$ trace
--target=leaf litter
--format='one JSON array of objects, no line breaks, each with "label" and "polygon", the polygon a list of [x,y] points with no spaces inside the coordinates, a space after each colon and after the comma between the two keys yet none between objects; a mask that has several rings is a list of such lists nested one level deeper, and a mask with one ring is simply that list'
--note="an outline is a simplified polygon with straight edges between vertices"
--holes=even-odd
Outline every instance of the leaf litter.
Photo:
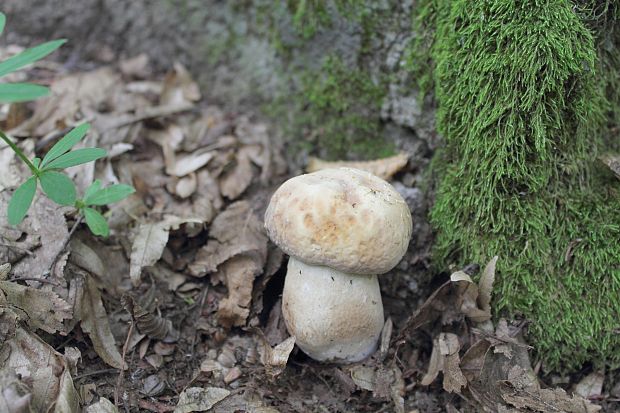
[{"label": "leaf litter", "polygon": [[[0,411],[38,410],[79,411],[79,398],[88,412],[116,412],[120,408],[160,412],[393,411],[459,411],[493,411],[592,412],[601,410],[592,401],[606,397],[603,372],[586,375],[571,391],[542,386],[530,364],[528,347],[522,338],[523,323],[492,319],[492,293],[497,257],[490,261],[476,284],[468,271],[456,271],[432,292],[409,292],[417,299],[428,297],[424,303],[409,299],[405,307],[412,315],[392,313],[385,326],[378,351],[369,360],[350,366],[321,365],[306,358],[287,335],[279,305],[286,260],[267,240],[261,218],[270,194],[288,176],[281,143],[271,135],[269,127],[244,114],[230,114],[201,100],[203,95],[187,70],[177,62],[164,79],[153,75],[147,55],[140,55],[113,66],[55,77],[51,97],[35,102],[29,119],[12,106],[11,132],[30,156],[42,156],[69,128],[88,120],[93,126],[86,145],[106,148],[109,157],[71,170],[81,191],[92,181],[132,184],[138,192],[106,212],[112,235],[98,241],[80,228],[69,238],[76,216],[38,196],[28,217],[17,229],[7,225],[5,211],[11,191],[27,171],[17,166],[11,152],[0,146],[0,262],[13,265],[0,267],[0,352],[6,361],[0,369]],[[358,163],[309,160],[308,171],[341,166],[358,167],[390,179],[415,170],[404,153],[385,159]],[[425,261],[418,255],[407,266]],[[386,305],[397,297],[387,295]]]}]

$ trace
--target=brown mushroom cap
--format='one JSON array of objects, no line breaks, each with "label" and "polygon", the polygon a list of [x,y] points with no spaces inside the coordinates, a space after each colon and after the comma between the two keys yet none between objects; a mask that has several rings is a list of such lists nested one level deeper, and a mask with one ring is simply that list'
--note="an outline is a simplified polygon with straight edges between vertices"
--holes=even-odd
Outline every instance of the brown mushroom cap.
[{"label": "brown mushroom cap", "polygon": [[344,272],[358,274],[382,274],[393,268],[406,252],[412,231],[412,220],[409,208],[398,192],[387,182],[367,172],[351,168],[324,169],[314,173],[297,176],[285,182],[274,194],[265,215],[265,225],[271,239],[285,252],[308,264],[327,266]]}]

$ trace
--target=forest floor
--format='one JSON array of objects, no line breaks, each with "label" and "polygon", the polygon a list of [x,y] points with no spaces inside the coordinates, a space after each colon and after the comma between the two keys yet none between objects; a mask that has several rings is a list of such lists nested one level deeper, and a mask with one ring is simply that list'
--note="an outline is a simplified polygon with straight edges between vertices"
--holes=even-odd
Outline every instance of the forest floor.
[{"label": "forest floor", "polygon": [[[8,226],[6,211],[12,189],[29,176],[9,147],[0,146],[0,265],[0,273],[1,411],[47,411],[50,406],[72,412],[78,402],[90,412],[137,411],[168,412],[435,412],[498,411],[587,412],[620,410],[620,384],[609,379],[614,375],[588,367],[572,375],[543,374],[544,364],[530,365],[530,348],[522,338],[528,320],[492,319],[491,300],[495,260],[435,274],[430,269],[429,250],[413,246],[396,269],[380,278],[387,321],[378,350],[369,360],[351,366],[316,363],[297,349],[285,328],[279,305],[288,258],[267,239],[261,219],[273,191],[303,165],[286,165],[284,144],[273,137],[270,126],[245,113],[226,113],[211,104],[181,64],[164,77],[152,72],[146,55],[89,71],[66,73],[62,66],[46,61],[19,75],[51,86],[53,96],[31,103],[1,107],[0,127],[14,137],[31,158],[45,153],[61,136],[83,121],[93,125],[83,145],[107,149],[107,158],[68,169],[81,194],[95,178],[107,185],[120,182],[133,185],[137,193],[104,211],[112,231],[108,238],[94,237],[71,208],[61,207],[38,195],[25,221],[17,227]],[[420,208],[414,167],[393,159],[379,164],[413,209]],[[431,246],[432,234],[427,231],[414,244]],[[15,53],[14,46],[0,52]]]}]

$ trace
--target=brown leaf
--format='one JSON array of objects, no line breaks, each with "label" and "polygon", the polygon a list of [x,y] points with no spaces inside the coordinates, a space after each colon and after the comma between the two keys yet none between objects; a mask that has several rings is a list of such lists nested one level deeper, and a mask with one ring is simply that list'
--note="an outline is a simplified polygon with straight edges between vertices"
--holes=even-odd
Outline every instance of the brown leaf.
[{"label": "brown leaf", "polygon": [[87,276],[84,281],[85,287],[79,303],[79,307],[76,311],[76,315],[81,321],[81,326],[83,331],[88,334],[93,344],[94,349],[104,362],[117,369],[126,368],[121,356],[116,345],[116,342],[112,334],[107,314],[102,302],[100,293],[95,283],[91,278]]},{"label": "brown leaf", "polygon": [[173,413],[187,413],[204,411],[208,411],[217,403],[223,400],[230,395],[230,391],[221,388],[211,387],[204,388],[196,387],[191,387],[186,389],[179,395],[179,399],[176,407]]},{"label": "brown leaf", "polygon": [[574,391],[578,395],[587,399],[595,397],[601,396],[605,377],[604,372],[595,371],[582,378],[576,385]]},{"label": "brown leaf", "polygon": [[367,171],[383,179],[387,180],[391,179],[393,175],[402,169],[408,163],[408,155],[404,153],[399,154],[391,157],[370,161],[363,162],[349,161],[341,161],[331,162],[312,157],[309,160],[306,170],[309,173],[329,168],[333,168],[346,167],[359,169]]},{"label": "brown leaf", "polygon": [[172,322],[148,311],[147,311],[139,304],[135,300],[131,295],[126,294],[121,297],[121,302],[126,310],[130,313],[134,321],[139,332],[151,338],[162,340],[171,333],[173,332]]},{"label": "brown leaf", "polygon": [[491,308],[490,304],[491,302],[492,290],[495,278],[495,270],[498,256],[494,256],[489,262],[485,268],[478,283],[479,294],[478,298],[478,302],[480,309],[486,313],[491,314]]},{"label": "brown leaf", "polygon": [[226,197],[231,200],[237,199],[248,187],[251,183],[253,178],[253,171],[250,158],[251,151],[255,149],[253,146],[243,146],[237,153],[233,162],[233,164],[220,178],[220,192]]},{"label": "brown leaf", "polygon": [[294,347],[295,341],[295,337],[289,337],[285,340],[272,348],[264,337],[261,336],[259,352],[260,350],[260,361],[265,367],[267,374],[273,378],[281,374],[285,368],[290,354]]},{"label": "brown leaf", "polygon": [[35,111],[32,117],[10,133],[16,135],[43,136],[56,131],[59,125],[63,127],[77,125],[78,111],[93,110],[98,109],[115,89],[115,85],[121,85],[120,76],[108,67],[89,72],[78,73],[59,78],[52,83],[50,96],[36,101]]},{"label": "brown leaf", "polygon": [[427,373],[422,380],[421,385],[429,385],[437,377],[439,372],[443,372],[443,386],[446,391],[451,392],[460,393],[462,387],[467,386],[467,381],[460,368],[460,360],[459,355],[460,345],[457,335],[450,333],[441,333],[438,338],[434,340],[429,369]]},{"label": "brown leaf", "polygon": [[[16,408],[28,401],[21,396],[31,396],[29,411],[44,412],[55,407],[57,411],[75,413],[79,412],[79,398],[75,389],[69,372],[69,368],[63,356],[34,334],[22,328],[17,328],[14,337],[2,344],[1,353],[7,355],[0,368],[0,386],[3,390],[0,399],[0,407],[2,407],[2,397]],[[19,385],[26,393],[6,394],[7,384],[4,380],[13,376],[16,371],[19,375]]]},{"label": "brown leaf", "polygon": [[500,382],[499,387],[502,398],[508,403],[520,409],[525,409],[548,413],[556,412],[577,413],[592,413],[600,411],[603,408],[594,404],[578,395],[569,396],[564,390],[559,388],[553,389],[540,389],[538,385],[525,386],[521,384],[517,377],[513,379]]},{"label": "brown leaf", "polygon": [[161,257],[168,240],[170,230],[178,228],[181,224],[193,222],[199,224],[203,222],[199,219],[183,218],[167,215],[162,222],[141,224],[132,244],[132,250],[130,260],[130,277],[134,285],[139,285],[141,273],[144,267],[154,265]]},{"label": "brown leaf", "polygon": [[262,271],[262,264],[258,262],[255,256],[241,255],[237,255],[221,264],[218,270],[218,276],[226,280],[226,284],[228,291],[228,296],[220,301],[217,315],[220,324],[227,327],[244,325],[249,313],[254,277]]},{"label": "brown leaf", "polygon": [[243,254],[255,257],[259,268],[265,263],[267,251],[267,238],[262,223],[252,212],[250,204],[246,201],[240,201],[232,204],[215,218],[210,228],[210,239],[206,246],[198,251],[195,261],[189,266],[189,270],[192,275],[199,277],[215,272],[220,264],[237,255]]},{"label": "brown leaf", "polygon": [[195,276],[203,276],[213,272],[212,280],[224,280],[228,288],[229,295],[219,303],[218,317],[221,324],[227,327],[234,325],[243,325],[249,313],[254,278],[262,272],[267,256],[267,238],[262,224],[253,212],[248,202],[242,201],[232,204],[215,218],[210,229],[210,239],[206,246],[200,249],[195,260],[189,267],[190,273]]},{"label": "brown leaf", "polygon": [[21,285],[14,282],[6,281],[0,281],[0,288],[6,296],[6,301],[10,304],[18,308],[25,313],[27,317],[25,321],[32,327],[36,329],[40,329],[52,334],[58,331],[62,333],[67,334],[63,325],[63,320],[72,317],[72,313],[71,308],[67,302],[59,297],[55,292],[38,289]]},{"label": "brown leaf", "polygon": [[618,154],[607,154],[600,157],[600,160],[615,174],[618,179],[620,179],[620,155]]},{"label": "brown leaf", "polygon": [[164,82],[164,88],[160,97],[160,105],[175,105],[187,103],[192,103],[200,100],[201,96],[198,84],[192,79],[191,75],[183,65],[176,61],[173,66],[174,70],[166,75]]},{"label": "brown leaf", "polygon": [[[54,203],[48,197],[40,197],[34,201],[28,216],[20,226],[23,232],[37,234],[40,238],[41,246],[37,249],[35,254],[26,256],[14,265],[13,273],[15,277],[40,277],[47,273],[51,268],[54,261],[61,251],[68,236],[68,231],[65,218],[63,212],[63,208]],[[55,280],[64,283],[64,280]]]}]

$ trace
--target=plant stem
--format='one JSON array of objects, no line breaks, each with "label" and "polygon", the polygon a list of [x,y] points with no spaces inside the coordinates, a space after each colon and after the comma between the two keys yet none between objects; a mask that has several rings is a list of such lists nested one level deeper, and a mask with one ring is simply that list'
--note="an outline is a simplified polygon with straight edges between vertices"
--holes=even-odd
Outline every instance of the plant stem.
[{"label": "plant stem", "polygon": [[35,176],[38,176],[39,170],[35,166],[25,155],[17,146],[4,132],[0,130],[0,138],[7,143],[23,162],[27,164],[27,165]]}]

